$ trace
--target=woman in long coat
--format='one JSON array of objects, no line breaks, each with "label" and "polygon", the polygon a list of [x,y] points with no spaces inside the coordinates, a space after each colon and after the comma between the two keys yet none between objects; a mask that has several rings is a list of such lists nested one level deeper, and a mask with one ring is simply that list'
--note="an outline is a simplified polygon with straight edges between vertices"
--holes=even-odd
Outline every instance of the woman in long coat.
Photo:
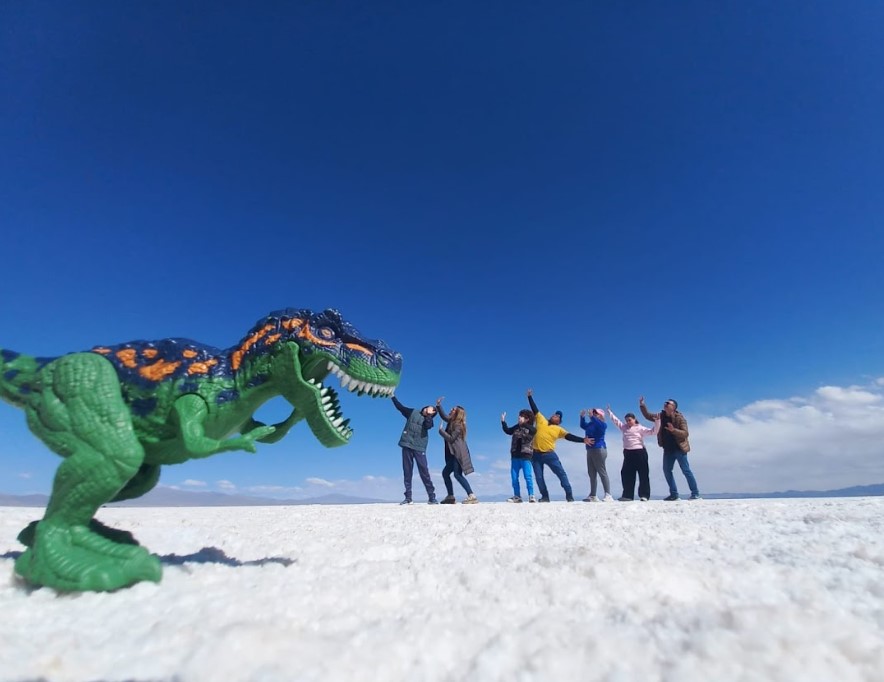
[{"label": "woman in long coat", "polygon": [[479,502],[472,490],[466,476],[474,471],[466,438],[467,429],[466,424],[466,414],[464,408],[456,405],[446,416],[441,404],[443,398],[438,398],[437,403],[437,412],[446,425],[438,429],[445,442],[445,466],[442,471],[442,475],[447,491],[447,496],[440,503],[445,504],[456,504],[451,474],[465,490],[467,497],[462,502],[469,505]]}]

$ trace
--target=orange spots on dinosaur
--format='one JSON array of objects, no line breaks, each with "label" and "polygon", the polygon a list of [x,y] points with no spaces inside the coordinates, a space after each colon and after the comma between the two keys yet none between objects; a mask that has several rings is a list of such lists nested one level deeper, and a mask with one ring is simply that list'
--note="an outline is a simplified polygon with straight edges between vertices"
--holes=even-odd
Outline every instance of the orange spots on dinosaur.
[{"label": "orange spots on dinosaur", "polygon": [[363,353],[369,356],[373,356],[373,351],[366,347],[356,343],[346,343],[345,346],[350,349]]},{"label": "orange spots on dinosaur", "polygon": [[288,320],[284,320],[282,323],[282,327],[288,331],[290,331],[294,328],[300,327],[303,323],[303,320],[300,318],[293,318]]},{"label": "orange spots on dinosaur", "polygon": [[250,336],[242,343],[239,349],[232,354],[231,361],[231,365],[234,370],[238,370],[241,364],[242,358],[248,351],[254,345],[269,332],[274,330],[274,325],[267,325]]},{"label": "orange spots on dinosaur", "polygon": [[153,381],[159,381],[171,374],[181,365],[181,361],[169,362],[161,359],[155,363],[139,368],[139,374],[146,379]]},{"label": "orange spots on dinosaur", "polygon": [[271,345],[275,343],[280,339],[282,335],[277,333],[278,334],[269,335],[265,341],[266,345]]},{"label": "orange spots on dinosaur", "polygon": [[100,354],[105,355],[109,354],[112,351],[108,348],[104,347],[96,347],[92,349],[92,351],[93,352]]},{"label": "orange spots on dinosaur", "polygon": [[158,353],[157,349],[147,348],[142,351],[142,356],[146,358],[151,359],[155,357]]},{"label": "orange spots on dinosaur", "polygon": [[203,362],[197,362],[193,363],[189,366],[187,371],[188,375],[207,374],[210,368],[218,363],[217,359],[213,358]]},{"label": "orange spots on dinosaur", "polygon": [[127,349],[124,349],[117,351],[116,356],[125,367],[129,368],[133,368],[137,367],[136,356],[136,350],[131,348]]},{"label": "orange spots on dinosaur", "polygon": [[191,349],[185,349],[182,353],[183,357],[187,358],[189,359],[197,356],[197,352]]}]

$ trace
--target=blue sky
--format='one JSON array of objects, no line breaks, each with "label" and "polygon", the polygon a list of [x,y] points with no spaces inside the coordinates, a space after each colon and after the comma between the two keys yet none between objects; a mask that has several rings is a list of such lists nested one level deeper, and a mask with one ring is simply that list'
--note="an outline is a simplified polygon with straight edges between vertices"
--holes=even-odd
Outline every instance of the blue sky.
[{"label": "blue sky", "polygon": [[[405,356],[399,399],[416,407],[440,397],[466,407],[479,496],[509,492],[508,438],[498,428],[501,410],[515,416],[531,386],[542,412],[565,411],[565,427],[577,432],[579,409],[609,403],[622,416],[643,393],[653,407],[675,396],[692,427],[692,465],[704,492],[823,489],[884,481],[884,379],[881,264],[884,251],[884,49],[877,30],[884,18],[881,3],[682,3],[675,9],[655,3],[508,3],[291,3],[256,9],[243,3],[3,4],[0,8],[0,209],[4,294],[0,299],[0,347],[45,357],[133,339],[185,336],[224,348],[235,344],[261,315],[283,307],[335,308],[369,336],[382,338]],[[349,446],[325,451],[302,424],[280,443],[165,469],[161,484],[291,498],[334,492],[395,499],[401,497],[400,414],[384,401],[343,397],[356,434]],[[59,460],[30,435],[19,410],[0,404],[0,492],[48,492]],[[562,444],[559,452],[579,494],[589,487],[581,445]],[[433,435],[428,456],[441,489],[442,440]],[[651,446],[653,494],[665,494],[658,450]],[[620,441],[612,433],[608,469],[619,481]],[[257,416],[271,421],[286,410],[273,402]]]}]

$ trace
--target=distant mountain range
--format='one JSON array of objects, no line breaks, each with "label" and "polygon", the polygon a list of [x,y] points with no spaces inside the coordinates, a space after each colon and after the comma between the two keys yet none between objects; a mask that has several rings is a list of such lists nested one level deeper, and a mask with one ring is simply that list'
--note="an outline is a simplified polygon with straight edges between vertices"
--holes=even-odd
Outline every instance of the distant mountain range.
[{"label": "distant mountain range", "polygon": [[[329,505],[352,504],[389,504],[394,501],[334,494],[304,499],[278,499],[213,492],[190,491],[160,486],[138,499],[115,503],[108,506],[135,507],[200,507],[223,506],[279,506],[320,504]],[[884,483],[823,491],[791,491],[756,493],[717,493],[703,494],[706,499],[800,498],[845,497],[884,496]],[[13,495],[0,493],[0,506],[33,507],[45,507],[48,500],[48,494]],[[487,502],[501,502],[507,499],[508,495],[500,494],[481,498]]]},{"label": "distant mountain range", "polygon": [[[322,504],[328,505],[389,503],[389,501],[371,498],[364,498],[338,494],[331,494],[299,500],[289,499],[285,500],[261,497],[210,492],[189,491],[159,486],[140,498],[110,504],[106,506],[123,507],[200,507],[223,506],[280,506]],[[45,507],[49,496],[42,494],[20,495],[12,495],[0,493],[0,506]]]}]

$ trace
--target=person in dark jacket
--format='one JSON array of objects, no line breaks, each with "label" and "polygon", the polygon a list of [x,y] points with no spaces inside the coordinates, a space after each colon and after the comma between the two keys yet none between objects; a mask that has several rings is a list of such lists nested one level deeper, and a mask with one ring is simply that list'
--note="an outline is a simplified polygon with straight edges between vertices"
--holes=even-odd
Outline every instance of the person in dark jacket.
[{"label": "person in dark jacket", "polygon": [[457,480],[467,493],[467,498],[463,500],[463,504],[476,504],[478,500],[465,476],[474,471],[469,450],[466,441],[466,412],[462,406],[456,406],[446,415],[441,403],[444,398],[438,398],[436,405],[436,410],[442,420],[446,422],[445,428],[440,426],[439,431],[445,442],[445,466],[442,473],[448,496],[442,500],[442,504],[456,504],[451,475]]},{"label": "person in dark jacket", "polygon": [[501,413],[501,425],[504,432],[511,436],[511,476],[514,495],[506,501],[517,503],[523,502],[520,491],[519,475],[521,471],[525,479],[529,503],[535,502],[532,460],[533,460],[533,440],[536,430],[534,423],[534,414],[529,409],[524,409],[519,412],[518,422],[512,427],[508,427],[506,423],[506,412]]},{"label": "person in dark jacket", "polygon": [[402,458],[405,490],[404,499],[400,504],[412,504],[412,482],[414,465],[417,465],[418,471],[427,493],[429,504],[437,504],[434,485],[430,476],[426,454],[429,432],[433,425],[433,419],[436,414],[436,409],[430,405],[425,406],[419,411],[413,408],[406,407],[393,395],[392,400],[393,404],[407,420],[398,444],[402,449]]}]

